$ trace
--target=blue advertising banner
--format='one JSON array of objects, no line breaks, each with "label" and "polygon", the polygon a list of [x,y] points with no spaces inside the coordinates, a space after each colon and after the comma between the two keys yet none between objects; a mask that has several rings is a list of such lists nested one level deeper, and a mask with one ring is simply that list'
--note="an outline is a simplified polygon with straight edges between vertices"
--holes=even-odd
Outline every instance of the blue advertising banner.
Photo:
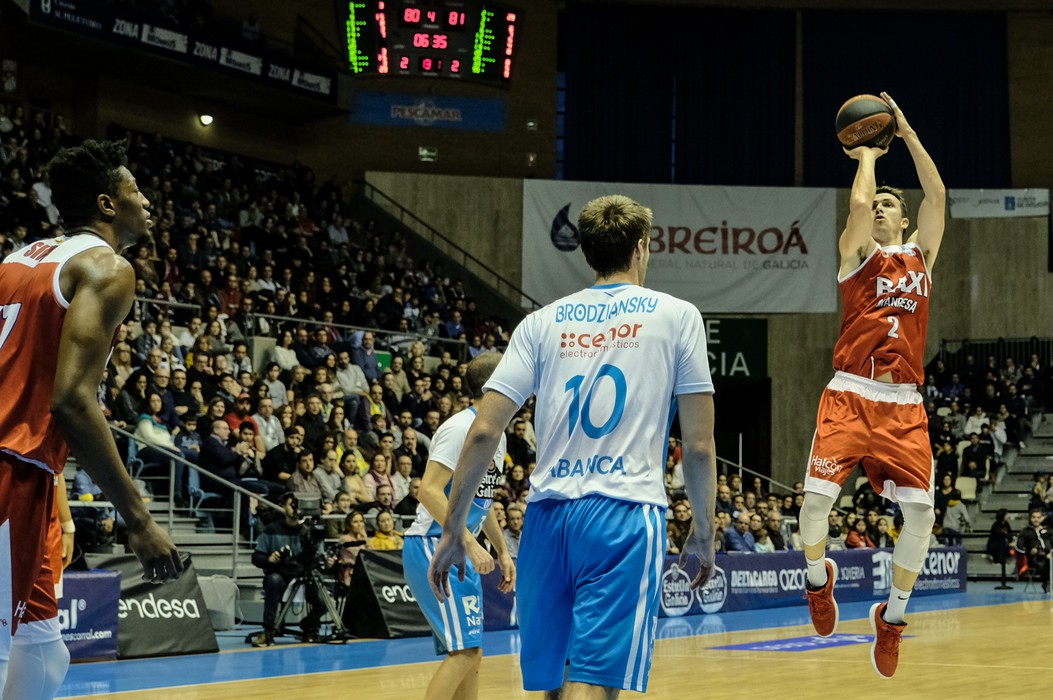
[{"label": "blue advertising banner", "polygon": [[88,571],[68,571],[63,573],[63,597],[58,600],[58,615],[63,639],[74,661],[113,659],[117,657],[118,623],[121,579],[119,572],[103,570]]},{"label": "blue advertising banner", "polygon": [[[803,605],[806,566],[801,552],[777,552],[768,554],[731,554],[717,556],[716,575],[703,589],[692,591],[689,583],[694,571],[680,569],[676,557],[667,557],[662,578],[661,615],[665,617]],[[864,601],[884,598],[889,594],[892,582],[892,551],[888,549],[858,549],[828,553],[840,568],[835,597],[840,602]],[[967,554],[963,547],[940,547],[930,551],[914,589],[915,596],[965,590]]]},{"label": "blue advertising banner", "polygon": [[360,92],[355,95],[355,106],[349,118],[352,123],[392,126],[420,127],[499,132],[506,130],[506,105],[504,100],[495,99],[433,96],[367,92]]},{"label": "blue advertising banner", "polygon": [[[718,556],[716,576],[702,589],[691,590],[690,583],[698,563],[693,561],[686,570],[680,569],[677,556],[667,556],[663,569],[660,616],[671,617],[803,605],[806,567],[801,552],[778,552],[767,554],[722,554]],[[840,567],[835,597],[841,602],[875,600],[889,596],[892,579],[892,549],[858,549],[828,553]],[[962,591],[966,589],[966,550],[961,547],[943,547],[930,550],[914,590],[915,596]],[[501,576],[497,571],[483,578],[485,612],[484,627],[487,631],[518,627],[514,596],[501,593],[497,588]]]}]

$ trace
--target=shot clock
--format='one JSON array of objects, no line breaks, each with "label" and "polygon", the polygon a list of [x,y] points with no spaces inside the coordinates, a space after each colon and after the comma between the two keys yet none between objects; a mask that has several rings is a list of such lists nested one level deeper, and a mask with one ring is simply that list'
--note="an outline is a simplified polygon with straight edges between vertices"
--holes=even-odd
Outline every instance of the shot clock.
[{"label": "shot clock", "polygon": [[342,29],[345,34],[348,68],[357,75],[433,76],[482,81],[507,87],[513,73],[521,11],[509,5],[481,0],[340,0]]}]

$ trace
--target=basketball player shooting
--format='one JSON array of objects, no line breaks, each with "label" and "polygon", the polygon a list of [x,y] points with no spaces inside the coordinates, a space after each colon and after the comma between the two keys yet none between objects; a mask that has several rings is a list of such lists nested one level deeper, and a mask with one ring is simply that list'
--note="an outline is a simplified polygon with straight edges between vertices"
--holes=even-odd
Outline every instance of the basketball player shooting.
[{"label": "basketball player shooting", "polygon": [[65,675],[70,657],[61,637],[51,568],[63,565],[47,556],[46,541],[57,479],[71,451],[125,519],[129,545],[144,567],[144,580],[161,583],[179,577],[183,570],[179,554],[167,533],[151,518],[119,455],[95,396],[116,329],[132,307],[135,279],[131,264],[119,255],[147,235],[151,222],[147,202],[126,165],[123,143],[86,141],[79,147],[60,151],[48,166],[56,205],[68,230],[60,237],[39,241],[9,255],[0,266],[0,440],[0,684],[6,697],[32,700],[53,698]]},{"label": "basketball player shooting", "polygon": [[926,414],[918,387],[923,384],[923,357],[929,310],[930,274],[944,234],[945,189],[935,165],[892,97],[882,92],[896,119],[895,135],[907,145],[925,195],[919,208],[917,229],[904,240],[910,224],[902,191],[876,184],[875,163],[888,149],[859,147],[845,152],[859,164],[852,187],[848,221],[839,241],[840,263],[838,281],[843,299],[843,320],[834,352],[835,375],[822,394],[808,467],[800,525],[807,563],[807,595],[813,625],[821,637],[835,633],[839,611],[833,594],[839,569],[831,559],[825,558],[828,516],[848,476],[859,463],[876,492],[901,505],[905,525],[893,552],[893,580],[888,602],[875,604],[869,613],[875,639],[871,647],[872,665],[881,678],[891,678],[896,670],[906,605],[926,556],[934,520],[933,466]]}]

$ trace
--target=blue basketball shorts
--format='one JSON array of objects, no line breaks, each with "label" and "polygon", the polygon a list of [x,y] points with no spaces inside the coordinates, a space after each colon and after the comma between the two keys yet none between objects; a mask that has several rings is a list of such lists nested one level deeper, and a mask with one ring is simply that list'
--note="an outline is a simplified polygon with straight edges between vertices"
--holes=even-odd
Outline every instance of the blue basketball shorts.
[{"label": "blue basketball shorts", "polygon": [[659,607],[660,583],[666,545],[664,508],[594,495],[572,500],[545,499],[528,504],[517,567],[517,603],[520,621],[521,663],[525,690],[552,690],[562,685],[567,664],[567,680],[646,693],[649,676]]},{"label": "blue basketball shorts", "polygon": [[437,654],[442,655],[447,653],[481,646],[483,627],[483,604],[481,579],[470,561],[466,561],[467,571],[463,582],[458,580],[456,567],[451,571],[449,579],[453,595],[440,605],[429,585],[428,571],[439,538],[433,537],[411,536],[404,539],[403,559],[404,577],[433,632]]}]

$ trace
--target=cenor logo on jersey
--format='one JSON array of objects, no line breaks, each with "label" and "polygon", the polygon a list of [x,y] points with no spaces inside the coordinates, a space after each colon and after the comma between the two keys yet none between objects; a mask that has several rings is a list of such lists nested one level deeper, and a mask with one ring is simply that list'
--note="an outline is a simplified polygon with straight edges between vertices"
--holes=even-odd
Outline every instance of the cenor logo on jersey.
[{"label": "cenor logo on jersey", "polygon": [[613,326],[605,331],[599,332],[588,331],[580,332],[561,332],[560,348],[600,348],[605,346],[638,348],[638,343],[632,342],[618,342],[637,337],[643,325],[638,323],[632,324],[625,323],[618,326]]}]

